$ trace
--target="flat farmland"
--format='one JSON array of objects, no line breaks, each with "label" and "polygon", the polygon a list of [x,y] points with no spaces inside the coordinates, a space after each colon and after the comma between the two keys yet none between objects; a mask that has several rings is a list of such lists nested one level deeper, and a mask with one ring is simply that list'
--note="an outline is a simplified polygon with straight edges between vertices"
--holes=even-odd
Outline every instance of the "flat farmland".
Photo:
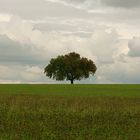
[{"label": "flat farmland", "polygon": [[140,140],[140,85],[0,85],[0,139],[3,140],[88,140],[86,139],[93,140]]}]

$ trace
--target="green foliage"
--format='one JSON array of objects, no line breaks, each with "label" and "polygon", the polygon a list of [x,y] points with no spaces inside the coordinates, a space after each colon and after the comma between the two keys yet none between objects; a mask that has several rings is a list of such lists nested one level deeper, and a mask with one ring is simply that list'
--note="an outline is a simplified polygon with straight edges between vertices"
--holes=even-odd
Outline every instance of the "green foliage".
[{"label": "green foliage", "polygon": [[139,140],[140,138],[140,85],[73,85],[75,86],[67,85],[0,85],[0,139],[3,140],[88,140]]},{"label": "green foliage", "polygon": [[81,80],[83,78],[88,78],[90,74],[94,75],[97,69],[96,66],[92,60],[88,60],[87,58],[80,57],[80,55],[74,52],[67,54],[63,56],[63,55],[56,58],[52,58],[49,63],[48,66],[46,66],[44,71],[47,77],[52,78],[58,80],[70,80],[73,85],[74,80]]}]

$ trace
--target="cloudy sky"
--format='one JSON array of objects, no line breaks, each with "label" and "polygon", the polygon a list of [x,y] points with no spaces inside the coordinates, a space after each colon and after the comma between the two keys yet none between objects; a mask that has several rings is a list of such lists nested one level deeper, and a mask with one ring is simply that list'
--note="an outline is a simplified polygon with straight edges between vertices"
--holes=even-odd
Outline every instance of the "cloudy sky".
[{"label": "cloudy sky", "polygon": [[96,64],[98,68],[96,75],[86,80],[83,80],[79,83],[140,83],[140,0],[1,0],[0,3],[0,83],[55,83],[57,82],[46,78],[43,72],[45,67],[51,58],[61,54],[63,54],[75,51],[86,57],[93,60]]}]

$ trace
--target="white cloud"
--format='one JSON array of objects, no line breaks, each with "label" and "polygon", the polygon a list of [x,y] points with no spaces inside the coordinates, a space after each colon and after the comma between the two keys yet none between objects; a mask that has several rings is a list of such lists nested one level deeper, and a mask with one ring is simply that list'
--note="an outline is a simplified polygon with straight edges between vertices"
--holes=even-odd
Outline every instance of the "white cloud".
[{"label": "white cloud", "polygon": [[43,69],[42,69],[37,66],[34,66],[30,67],[32,66],[28,66],[24,67],[24,68],[21,72],[21,76],[24,80],[25,81],[27,82],[36,81],[40,80],[43,74]]},{"label": "white cloud", "polygon": [[[91,78],[85,81],[90,83],[94,82],[105,83],[120,82],[129,83],[140,83],[139,79],[139,55],[140,41],[139,37],[131,38],[134,36],[140,36],[140,32],[139,28],[140,22],[139,18],[140,14],[139,6],[139,2],[134,0],[133,2],[129,0],[120,1],[112,0],[95,0],[97,1],[89,0],[17,0],[6,0],[4,1],[0,1],[0,69],[0,82],[4,81],[15,82],[26,82],[30,83],[35,82],[45,82],[47,81],[52,82],[42,73],[44,66],[48,64],[50,58],[73,51],[75,51],[86,57],[93,59],[96,63],[98,67],[98,71],[94,80]],[[7,70],[10,69],[9,73],[6,75]]]},{"label": "white cloud", "polygon": [[33,82],[37,83],[38,82],[45,81],[46,78],[45,77],[43,71],[44,73],[43,68],[41,68],[37,66],[31,66],[27,65],[29,66],[17,65],[12,65],[8,64],[10,65],[0,65],[0,82],[2,83],[6,83],[6,82],[10,83],[14,82],[12,83],[24,83]]},{"label": "white cloud", "polygon": [[[21,19],[19,18],[13,17],[10,22],[6,23],[4,28],[0,28],[1,32],[1,34],[5,34],[11,39],[21,43],[21,44],[25,44],[34,48],[30,49],[31,52],[35,50],[35,49],[39,49],[42,54],[41,57],[44,56],[44,59],[50,58],[50,57],[52,53],[52,56],[65,53],[71,51],[77,51],[82,54],[87,54],[91,56],[96,56],[101,61],[107,62],[112,61],[114,53],[116,53],[117,47],[116,47],[119,36],[114,30],[109,33],[106,32],[104,27],[100,28],[94,29],[93,34],[91,31],[91,35],[87,38],[83,38],[80,36],[78,36],[73,33],[71,35],[67,36],[64,35],[59,32],[54,32],[56,31],[50,32],[42,32],[38,30],[34,30],[34,28],[33,24],[25,22]],[[50,56],[45,57],[47,52]],[[25,46],[20,46],[23,47]]]},{"label": "white cloud", "polygon": [[7,22],[11,19],[11,15],[7,14],[1,14],[0,12],[0,22]]},{"label": "white cloud", "polygon": [[3,84],[21,84],[21,81],[8,80],[0,80],[0,83]]},{"label": "white cloud", "polygon": [[2,65],[0,65],[0,79],[7,79],[7,78],[11,79],[15,78],[16,72],[15,70],[10,68],[10,67]]},{"label": "white cloud", "polygon": [[[120,63],[120,56],[127,53],[128,46],[126,44],[126,40],[121,39],[121,37],[116,31],[112,29],[106,28],[106,26],[98,26],[92,31],[90,36],[84,38],[80,36],[73,34],[66,36],[60,32],[51,31],[49,32],[42,32],[39,30],[34,30],[34,25],[25,21],[18,17],[13,17],[10,21],[5,24],[5,26],[0,26],[0,34],[6,34],[7,38],[5,37],[1,40],[6,40],[2,43],[10,42],[11,46],[14,42],[15,49],[19,51],[18,46],[23,52],[24,48],[28,53],[28,55],[21,55],[22,60],[26,60],[32,57],[30,64],[25,61],[24,64],[20,59],[19,53],[14,53],[14,57],[19,59],[13,61],[19,61],[19,65],[23,64],[25,66],[13,67],[13,72],[15,72],[18,74],[11,74],[14,76],[10,78],[18,77],[20,79],[12,79],[15,80],[20,80],[23,82],[35,82],[40,81],[45,79],[45,75],[43,73],[43,69],[51,57],[55,57],[58,55],[67,53],[73,51],[75,51],[79,53],[83,56],[87,57],[96,61],[98,68],[99,73],[97,82],[102,80],[105,82],[114,81],[114,76],[110,77],[108,73],[110,67],[112,72],[117,73],[116,69],[120,66],[123,66],[123,62]],[[41,63],[42,63],[41,67],[38,67],[37,64],[40,65],[37,60],[36,66],[32,66],[35,58],[37,57],[41,57]],[[128,61],[124,68],[125,72],[130,64]],[[4,72],[8,71],[10,66],[8,65],[4,71]],[[40,52],[36,55],[32,55],[37,53],[38,49]],[[6,79],[12,75],[9,75],[5,80],[9,80],[11,79]],[[120,75],[120,79],[116,82],[122,81]],[[2,75],[7,75],[2,73],[1,78],[3,79]],[[6,58],[4,55],[2,59]],[[25,45],[19,45],[23,43]],[[123,70],[120,70],[121,74]],[[102,68],[104,70],[102,73]],[[128,72],[129,76],[131,74]],[[29,47],[27,47],[30,46],[30,50]],[[10,49],[10,47],[7,48]],[[16,31],[15,29],[16,26]]]}]

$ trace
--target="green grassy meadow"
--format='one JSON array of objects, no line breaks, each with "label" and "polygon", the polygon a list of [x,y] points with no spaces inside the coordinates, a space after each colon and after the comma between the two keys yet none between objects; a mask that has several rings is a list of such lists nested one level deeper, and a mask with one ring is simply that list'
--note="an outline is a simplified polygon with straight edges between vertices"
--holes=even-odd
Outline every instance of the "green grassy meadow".
[{"label": "green grassy meadow", "polygon": [[140,140],[140,85],[0,85],[0,140]]}]

